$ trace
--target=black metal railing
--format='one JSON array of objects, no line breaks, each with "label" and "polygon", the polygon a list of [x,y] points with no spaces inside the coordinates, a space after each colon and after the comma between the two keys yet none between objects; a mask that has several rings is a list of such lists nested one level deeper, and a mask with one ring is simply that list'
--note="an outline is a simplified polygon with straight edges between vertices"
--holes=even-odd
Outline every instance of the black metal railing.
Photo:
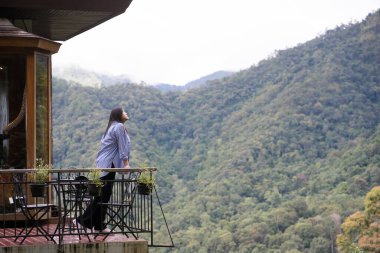
[{"label": "black metal railing", "polygon": [[[43,237],[47,240],[57,244],[61,247],[65,242],[65,237],[76,236],[81,240],[93,241],[94,238],[106,239],[109,235],[121,234],[134,239],[145,238],[149,246],[168,247],[174,246],[168,225],[155,186],[147,196],[138,192],[138,179],[142,172],[148,170],[151,176],[156,172],[156,168],[132,169],[96,169],[105,172],[115,173],[115,179],[103,180],[103,184],[113,184],[112,194],[109,201],[105,201],[90,190],[91,186],[88,175],[93,169],[68,168],[70,169],[54,169],[50,171],[50,180],[42,186],[43,194],[39,196],[32,194],[31,185],[32,185],[31,176],[35,169],[8,169],[0,170],[0,240],[4,238],[11,239],[16,243],[21,244],[29,237]],[[92,227],[85,228],[81,225],[86,223],[82,217],[92,217],[91,212],[98,212],[98,215],[106,215],[105,223],[110,231],[99,231]],[[169,244],[161,244],[154,242],[155,224],[153,217],[159,213],[163,224],[157,226],[166,225]],[[95,201],[97,202],[96,208],[86,208]],[[90,212],[90,215],[85,216],[84,212]]]}]

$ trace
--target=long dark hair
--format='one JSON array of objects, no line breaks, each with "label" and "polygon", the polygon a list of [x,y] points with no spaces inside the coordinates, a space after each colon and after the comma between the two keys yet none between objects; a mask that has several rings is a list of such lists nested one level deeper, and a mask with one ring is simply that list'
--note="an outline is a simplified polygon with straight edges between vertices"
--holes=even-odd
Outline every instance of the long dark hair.
[{"label": "long dark hair", "polygon": [[123,109],[120,107],[119,107],[112,109],[112,110],[110,114],[109,121],[106,130],[104,134],[104,137],[107,134],[108,130],[113,122],[115,122],[115,121],[120,123],[124,122],[122,120]]}]

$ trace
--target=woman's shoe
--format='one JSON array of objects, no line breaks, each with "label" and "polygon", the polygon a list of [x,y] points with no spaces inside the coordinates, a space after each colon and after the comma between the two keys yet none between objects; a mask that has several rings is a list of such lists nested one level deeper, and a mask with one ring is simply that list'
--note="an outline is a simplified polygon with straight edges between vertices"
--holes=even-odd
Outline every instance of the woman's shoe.
[{"label": "woman's shoe", "polygon": [[105,228],[101,230],[94,230],[95,233],[103,234],[101,233],[106,234],[111,233],[111,230],[109,228]]},{"label": "woman's shoe", "polygon": [[78,228],[80,230],[87,229],[82,225],[75,219],[73,219],[72,222],[75,228]]}]

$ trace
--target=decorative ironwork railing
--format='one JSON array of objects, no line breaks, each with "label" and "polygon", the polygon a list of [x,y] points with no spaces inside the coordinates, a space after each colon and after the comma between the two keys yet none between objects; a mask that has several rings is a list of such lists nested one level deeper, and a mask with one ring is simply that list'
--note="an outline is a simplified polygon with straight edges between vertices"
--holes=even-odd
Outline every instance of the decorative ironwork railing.
[{"label": "decorative ironwork railing", "polygon": [[[36,171],[32,169],[8,169],[0,170],[0,241],[5,238],[21,244],[29,237],[43,237],[61,246],[65,243],[65,236],[76,236],[81,240],[85,238],[89,242],[96,238],[106,238],[115,234],[121,234],[134,239],[142,238],[147,240],[150,247],[173,247],[174,245],[155,185],[146,193],[139,182],[143,172],[148,172],[151,179],[157,168],[131,169],[88,169],[71,168],[69,169],[51,169],[50,174],[50,179],[41,186],[42,192],[39,196],[34,189],[31,175]],[[115,174],[116,177],[102,180],[102,187],[94,189],[101,189],[104,193],[98,193],[92,190],[94,186],[90,177],[96,170]],[[161,227],[165,225],[169,243],[164,245],[154,242],[154,235],[157,231],[156,227]],[[105,216],[105,224],[108,230],[101,231],[92,226],[100,216]],[[160,220],[162,224],[155,224],[155,218],[157,214],[161,215]],[[104,196],[110,193],[109,200]]]}]

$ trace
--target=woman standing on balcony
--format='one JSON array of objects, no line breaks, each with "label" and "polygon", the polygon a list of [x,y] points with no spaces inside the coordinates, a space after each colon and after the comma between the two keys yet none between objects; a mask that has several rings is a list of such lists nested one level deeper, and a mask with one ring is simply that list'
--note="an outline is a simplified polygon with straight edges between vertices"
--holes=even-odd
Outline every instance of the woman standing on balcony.
[{"label": "woman standing on balcony", "polygon": [[[101,140],[100,149],[97,155],[96,162],[96,166],[99,168],[124,168],[129,169],[130,147],[130,139],[127,130],[124,125],[124,124],[129,118],[127,113],[121,108],[116,108],[111,111],[108,124],[105,132]],[[101,179],[105,181],[103,188],[102,186],[101,196],[95,198],[82,215],[72,222],[74,223],[90,229],[94,228],[95,232],[104,233],[109,233],[110,229],[106,228],[104,222],[106,214],[106,206],[97,204],[100,202],[108,203],[112,194],[113,182],[115,178],[115,172],[102,172]]]}]

